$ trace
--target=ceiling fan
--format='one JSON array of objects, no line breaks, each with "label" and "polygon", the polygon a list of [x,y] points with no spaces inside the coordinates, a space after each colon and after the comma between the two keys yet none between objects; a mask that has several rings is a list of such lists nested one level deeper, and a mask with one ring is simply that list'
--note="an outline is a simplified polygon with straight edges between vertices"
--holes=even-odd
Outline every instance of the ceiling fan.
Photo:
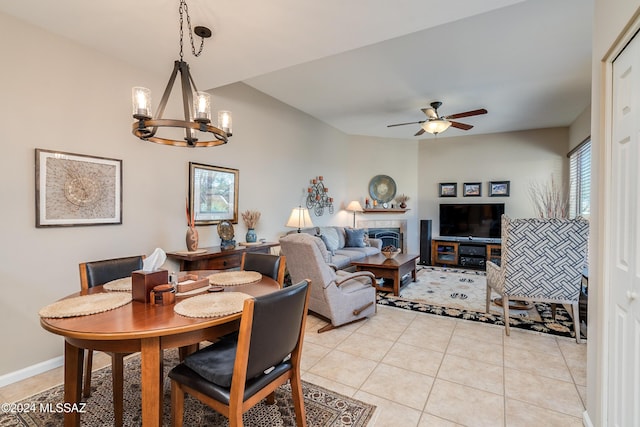
[{"label": "ceiling fan", "polygon": [[487,113],[487,109],[480,109],[444,116],[439,116],[437,110],[443,103],[438,101],[430,103],[430,107],[421,109],[422,112],[427,116],[426,120],[388,125],[388,127],[402,126],[412,124],[420,124],[421,128],[414,136],[422,135],[425,131],[433,134],[437,134],[443,132],[451,126],[463,130],[469,130],[474,126],[450,120],[455,119],[485,114]]}]

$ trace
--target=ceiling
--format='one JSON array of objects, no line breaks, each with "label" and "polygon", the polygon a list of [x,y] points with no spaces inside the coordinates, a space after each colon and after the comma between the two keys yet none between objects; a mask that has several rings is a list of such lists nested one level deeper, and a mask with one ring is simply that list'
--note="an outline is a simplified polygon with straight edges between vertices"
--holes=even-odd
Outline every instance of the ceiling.
[{"label": "ceiling", "polygon": [[[348,134],[411,139],[434,138],[428,134],[413,138],[420,125],[387,128],[388,124],[424,120],[421,110],[433,101],[442,101],[441,116],[485,107],[489,114],[458,120],[475,126],[469,131],[450,128],[438,138],[539,128],[568,126],[590,103],[593,0],[393,0],[325,0],[318,2],[291,0],[187,0],[193,26],[203,25],[213,29],[214,37],[206,41],[203,54],[198,58],[192,57],[185,33],[185,56],[199,89],[210,89],[241,81]],[[179,51],[178,0],[112,0],[101,2],[74,0],[22,0],[0,2],[0,11],[154,73],[168,76]]]}]

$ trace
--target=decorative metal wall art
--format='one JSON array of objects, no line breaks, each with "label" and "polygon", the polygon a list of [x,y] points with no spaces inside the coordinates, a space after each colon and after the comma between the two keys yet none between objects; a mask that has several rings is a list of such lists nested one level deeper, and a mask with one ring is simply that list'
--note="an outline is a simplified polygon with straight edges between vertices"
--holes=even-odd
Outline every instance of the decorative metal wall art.
[{"label": "decorative metal wall art", "polygon": [[326,207],[331,215],[334,213],[333,198],[328,196],[328,187],[324,186],[323,176],[319,176],[311,180],[311,186],[308,187],[308,192],[306,200],[306,207],[314,212],[316,216],[322,216]]}]

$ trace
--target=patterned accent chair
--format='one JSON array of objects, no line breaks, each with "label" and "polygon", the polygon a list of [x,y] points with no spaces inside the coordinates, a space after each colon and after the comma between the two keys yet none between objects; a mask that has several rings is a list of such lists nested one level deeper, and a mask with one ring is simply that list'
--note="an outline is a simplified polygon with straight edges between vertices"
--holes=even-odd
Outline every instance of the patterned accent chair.
[{"label": "patterned accent chair", "polygon": [[329,255],[325,245],[320,238],[304,233],[297,233],[285,236],[280,239],[282,253],[286,256],[288,268],[293,284],[306,279],[311,279],[309,303],[309,310],[327,319],[330,323],[318,331],[319,333],[327,331],[336,327],[372,316],[376,313],[376,291],[373,285],[375,278],[371,272],[361,272],[351,273],[341,270],[335,271],[328,263]]},{"label": "patterned accent chair", "polygon": [[492,290],[501,295],[503,300],[505,331],[509,336],[509,300],[548,302],[552,304],[570,304],[572,308],[575,335],[577,343],[581,343],[580,336],[579,301],[581,287],[582,273],[587,261],[587,252],[589,228],[588,221],[583,219],[538,218],[532,219],[511,219],[503,214],[502,221],[502,255],[500,267],[492,262],[487,263],[486,313],[489,312]]}]

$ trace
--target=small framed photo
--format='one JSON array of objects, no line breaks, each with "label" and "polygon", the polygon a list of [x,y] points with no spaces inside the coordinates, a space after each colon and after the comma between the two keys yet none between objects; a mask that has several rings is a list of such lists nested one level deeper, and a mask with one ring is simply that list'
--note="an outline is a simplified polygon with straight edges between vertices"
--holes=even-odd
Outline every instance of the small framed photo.
[{"label": "small framed photo", "polygon": [[510,194],[510,181],[491,181],[489,184],[489,197],[508,197]]},{"label": "small framed photo", "polygon": [[90,226],[95,225],[122,224],[122,160],[41,149],[35,149],[36,227]]},{"label": "small framed photo", "polygon": [[456,197],[457,195],[457,183],[440,183],[439,186],[439,196],[442,197]]},{"label": "small framed photo", "polygon": [[189,162],[189,208],[195,225],[208,225],[217,224],[223,221],[228,221],[234,224],[238,222],[238,200],[239,170]]},{"label": "small framed photo", "polygon": [[479,182],[475,182],[473,183],[464,183],[463,190],[463,196],[466,197],[480,197],[481,195],[481,183]]}]

